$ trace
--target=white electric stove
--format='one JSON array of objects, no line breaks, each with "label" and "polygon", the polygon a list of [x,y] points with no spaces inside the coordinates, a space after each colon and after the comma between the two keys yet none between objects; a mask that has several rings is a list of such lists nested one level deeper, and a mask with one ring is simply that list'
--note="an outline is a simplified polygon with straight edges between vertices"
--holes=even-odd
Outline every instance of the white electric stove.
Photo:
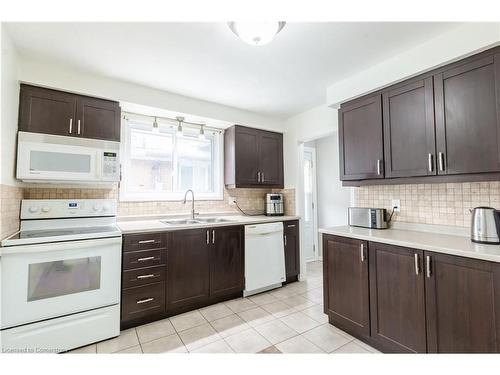
[{"label": "white electric stove", "polygon": [[120,315],[121,233],[116,224],[116,201],[103,199],[84,199],[80,200],[23,200],[21,206],[21,226],[20,231],[2,241],[0,249],[0,346],[3,352],[61,352],[119,335]]}]

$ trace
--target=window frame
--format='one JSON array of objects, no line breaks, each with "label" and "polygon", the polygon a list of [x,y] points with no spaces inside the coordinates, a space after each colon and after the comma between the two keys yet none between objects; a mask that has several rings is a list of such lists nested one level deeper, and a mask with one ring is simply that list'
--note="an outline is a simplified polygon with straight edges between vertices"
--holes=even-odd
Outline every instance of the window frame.
[{"label": "window frame", "polygon": [[[121,134],[120,154],[121,179],[119,185],[119,202],[178,201],[183,199],[185,192],[133,192],[127,191],[127,181],[128,175],[126,170],[130,168],[130,155],[131,149],[130,128],[134,123],[140,125],[146,125],[152,128],[152,123],[141,119],[134,118],[132,119],[122,119]],[[212,163],[214,179],[213,180],[214,185],[213,192],[200,192],[194,191],[196,200],[209,201],[220,201],[224,200],[224,132],[221,128],[213,137],[212,158]],[[174,149],[172,162],[173,166],[174,184],[177,184],[177,175],[178,171],[176,147],[177,139],[177,133],[173,131],[173,139]],[[172,128],[172,125],[158,121],[160,127],[165,128]],[[195,128],[183,126],[188,131],[196,131]],[[212,132],[205,128],[205,134]]]}]

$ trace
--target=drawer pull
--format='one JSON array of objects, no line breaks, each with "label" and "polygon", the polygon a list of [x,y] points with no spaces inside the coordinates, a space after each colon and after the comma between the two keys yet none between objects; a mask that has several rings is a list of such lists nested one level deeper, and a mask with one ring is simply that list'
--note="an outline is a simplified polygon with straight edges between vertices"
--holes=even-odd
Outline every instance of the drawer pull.
[{"label": "drawer pull", "polygon": [[147,274],[149,275],[141,275],[137,276],[137,279],[146,279],[155,277],[157,275],[151,274]]},{"label": "drawer pull", "polygon": [[296,225],[294,224],[290,224],[286,226],[289,228],[296,227]]},{"label": "drawer pull", "polygon": [[142,262],[152,260],[156,259],[155,258],[154,256],[149,256],[151,257],[138,258],[137,260],[138,262]]},{"label": "drawer pull", "polygon": [[141,240],[137,242],[140,244],[156,243],[155,242],[155,240],[153,239],[149,239],[151,240]]},{"label": "drawer pull", "polygon": [[139,300],[135,303],[140,304],[141,304],[153,301],[155,299],[151,297],[150,298],[146,298],[146,299]]}]

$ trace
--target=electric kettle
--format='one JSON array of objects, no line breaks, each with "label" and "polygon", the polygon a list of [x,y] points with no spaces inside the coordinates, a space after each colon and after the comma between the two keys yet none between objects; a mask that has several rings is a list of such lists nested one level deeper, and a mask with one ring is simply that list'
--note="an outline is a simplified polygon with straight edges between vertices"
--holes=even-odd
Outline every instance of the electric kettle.
[{"label": "electric kettle", "polygon": [[499,232],[500,226],[500,211],[490,207],[477,207],[469,211],[472,213],[471,222],[471,239],[473,242],[489,244],[500,244]]}]

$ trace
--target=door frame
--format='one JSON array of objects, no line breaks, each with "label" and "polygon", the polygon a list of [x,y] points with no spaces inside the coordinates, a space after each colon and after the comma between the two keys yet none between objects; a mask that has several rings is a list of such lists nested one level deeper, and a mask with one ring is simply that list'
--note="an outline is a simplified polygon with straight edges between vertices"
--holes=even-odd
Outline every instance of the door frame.
[{"label": "door frame", "polygon": [[[316,162],[316,149],[313,147],[309,147],[303,146],[303,153],[310,152],[312,157],[312,200],[313,208],[312,213],[313,229],[313,238],[314,254],[313,259],[307,260],[305,261],[308,262],[322,260],[322,256],[319,256],[319,235],[318,231],[317,200],[317,185]],[[302,174],[304,170],[305,158],[303,156],[302,161]],[[305,189],[303,189],[303,195],[305,195]]]}]

